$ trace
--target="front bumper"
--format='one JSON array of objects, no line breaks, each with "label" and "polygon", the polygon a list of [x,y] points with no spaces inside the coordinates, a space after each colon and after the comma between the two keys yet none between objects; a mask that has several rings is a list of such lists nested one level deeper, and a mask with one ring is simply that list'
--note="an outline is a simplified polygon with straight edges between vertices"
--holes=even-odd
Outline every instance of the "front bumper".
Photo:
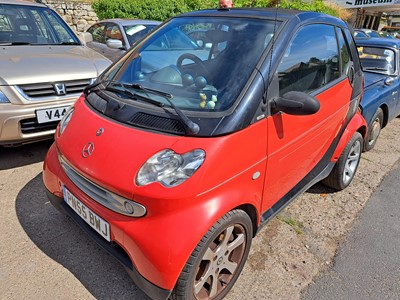
[{"label": "front bumper", "polygon": [[7,145],[24,144],[45,139],[50,139],[53,137],[56,128],[59,121],[44,123],[38,123],[36,115],[36,110],[51,109],[67,106],[72,106],[78,98],[73,98],[73,99],[62,101],[47,102],[27,104],[0,104],[0,145]]},{"label": "front bumper", "polygon": [[163,289],[155,285],[146,279],[136,270],[129,257],[124,250],[115,243],[108,242],[104,239],[81,218],[68,206],[62,198],[55,195],[46,190],[47,196],[52,204],[55,208],[75,221],[77,225],[83,229],[94,241],[106,251],[118,260],[129,274],[135,284],[151,298],[157,300],[168,299],[172,291]]}]

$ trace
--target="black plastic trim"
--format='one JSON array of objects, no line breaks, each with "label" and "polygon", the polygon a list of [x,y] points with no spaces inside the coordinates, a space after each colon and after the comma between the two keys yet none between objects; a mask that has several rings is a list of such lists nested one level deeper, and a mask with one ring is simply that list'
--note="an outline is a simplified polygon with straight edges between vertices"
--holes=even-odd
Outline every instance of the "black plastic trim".
[{"label": "black plastic trim", "polygon": [[[273,217],[305,191],[315,184],[328,176],[336,163],[330,161],[321,171],[320,169],[323,164],[319,164],[291,190],[268,210],[262,214],[261,219],[261,223],[257,230],[258,233]],[[319,171],[318,175],[314,175]],[[323,160],[320,161],[323,162]]]}]

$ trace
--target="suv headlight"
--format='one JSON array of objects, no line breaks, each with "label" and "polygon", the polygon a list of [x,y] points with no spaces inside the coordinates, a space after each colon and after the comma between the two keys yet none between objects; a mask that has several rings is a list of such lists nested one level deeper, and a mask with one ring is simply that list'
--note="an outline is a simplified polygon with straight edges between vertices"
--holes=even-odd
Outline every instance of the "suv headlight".
[{"label": "suv headlight", "polygon": [[72,106],[66,113],[61,120],[59,126],[59,135],[57,136],[61,136],[61,135],[64,131],[68,124],[71,118],[74,111],[74,109]]},{"label": "suv headlight", "polygon": [[8,99],[2,91],[0,91],[0,103],[10,103],[9,99]]},{"label": "suv headlight", "polygon": [[182,154],[178,154],[169,149],[165,149],[152,156],[140,169],[136,178],[136,182],[140,187],[155,182],[159,182],[167,187],[173,187],[179,185],[192,176],[205,160],[205,151],[198,149]]}]

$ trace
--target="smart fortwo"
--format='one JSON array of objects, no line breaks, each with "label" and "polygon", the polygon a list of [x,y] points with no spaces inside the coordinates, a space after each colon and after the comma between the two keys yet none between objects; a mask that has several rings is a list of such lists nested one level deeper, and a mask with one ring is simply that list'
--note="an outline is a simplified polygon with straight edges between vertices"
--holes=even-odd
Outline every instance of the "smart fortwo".
[{"label": "smart fortwo", "polygon": [[234,285],[247,259],[252,239],[264,224],[293,199],[320,180],[337,191],[349,186],[358,166],[367,125],[358,110],[361,97],[363,77],[351,31],[343,21],[320,13],[265,9],[222,9],[192,12],[175,17],[165,23],[136,45],[92,84],[62,119],[44,163],[43,180],[53,205],[76,221],[97,242],[120,261],[137,285],[153,299],[222,299]]}]

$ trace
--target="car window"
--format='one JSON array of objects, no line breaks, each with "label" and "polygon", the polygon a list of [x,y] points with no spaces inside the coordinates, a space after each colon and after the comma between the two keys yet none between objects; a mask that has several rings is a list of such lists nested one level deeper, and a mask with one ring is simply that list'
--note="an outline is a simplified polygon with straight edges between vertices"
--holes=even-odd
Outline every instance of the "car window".
[{"label": "car window", "polygon": [[134,25],[124,26],[124,30],[128,39],[130,45],[131,45],[138,41],[146,35],[158,25],[152,25],[136,24]]},{"label": "car window", "polygon": [[302,28],[298,31],[285,53],[278,68],[279,88],[281,96],[290,91],[299,91],[309,93],[325,85],[339,77],[339,56],[338,49],[334,27],[332,26],[320,24],[313,24]]},{"label": "car window", "polygon": [[54,12],[50,9],[45,7],[41,7],[25,6],[9,4],[0,4],[0,42],[19,43],[42,44],[65,44],[69,43],[80,44],[80,41],[64,21]]},{"label": "car window", "polygon": [[[181,109],[195,111],[223,111],[231,107],[254,71],[275,30],[282,24],[274,21],[240,18],[217,18],[205,17],[194,20],[190,18],[177,18],[170,22],[155,33],[148,36],[131,56],[126,56],[128,60],[121,69],[112,76],[106,75],[105,80],[115,80],[125,83],[139,83],[143,86],[158,90],[166,91],[173,96],[175,105]],[[194,31],[203,31],[207,39],[202,47],[187,34]],[[153,95],[147,96],[165,102],[160,96]]]},{"label": "car window", "polygon": [[149,46],[148,50],[156,50],[162,48],[166,49],[185,50],[194,50],[199,48],[199,46],[186,34],[179,28],[175,28],[168,31],[164,34],[159,37],[153,44]]},{"label": "car window", "polygon": [[395,52],[390,49],[374,47],[363,47],[359,46],[358,49],[359,54],[362,67],[364,71],[367,71],[392,75],[394,74],[396,70],[395,65],[396,67],[395,60]]},{"label": "car window", "polygon": [[373,37],[382,37],[379,35],[380,34],[374,31],[371,31],[367,33],[370,35],[368,36]]},{"label": "car window", "polygon": [[67,27],[63,26],[63,24],[59,22],[59,21],[55,14],[50,13],[52,14],[47,13],[47,18],[53,29],[59,43],[65,43],[74,42],[74,41],[71,36]]},{"label": "car window", "polygon": [[108,23],[106,27],[105,35],[105,39],[107,40],[109,39],[113,39],[120,40],[124,45],[123,37],[120,29],[118,25],[114,23]]},{"label": "car window", "polygon": [[357,37],[365,37],[365,38],[369,36],[365,33],[361,31],[355,31],[354,36]]},{"label": "car window", "polygon": [[349,67],[353,65],[352,61],[351,52],[349,51],[349,47],[344,37],[345,36],[342,30],[338,28],[337,27],[337,32],[339,43],[341,62],[341,74],[343,75],[347,74],[348,70]]},{"label": "car window", "polygon": [[94,41],[96,42],[105,44],[106,39],[105,36],[105,24],[101,23],[97,23],[99,24],[95,24],[87,30],[88,32],[92,34],[93,40]]}]

